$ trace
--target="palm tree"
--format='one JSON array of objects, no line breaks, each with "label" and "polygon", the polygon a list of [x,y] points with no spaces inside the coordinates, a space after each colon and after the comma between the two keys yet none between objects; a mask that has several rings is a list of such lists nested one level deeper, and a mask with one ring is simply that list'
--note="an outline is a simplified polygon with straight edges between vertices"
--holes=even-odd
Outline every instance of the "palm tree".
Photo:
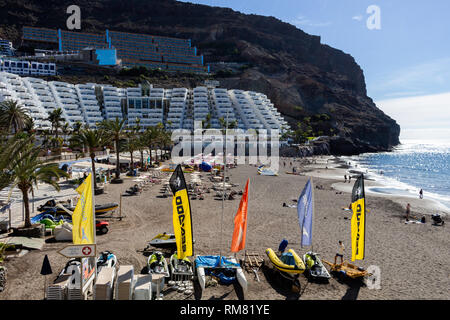
[{"label": "palm tree", "polygon": [[60,190],[58,182],[60,177],[68,177],[67,173],[60,169],[56,163],[44,163],[37,159],[41,150],[40,146],[34,146],[33,137],[26,136],[20,138],[14,137],[17,139],[15,147],[16,151],[7,166],[10,174],[11,188],[17,187],[22,193],[25,211],[25,227],[31,227],[29,200],[28,196],[30,191],[32,192],[39,182],[43,182],[52,186],[57,190]]},{"label": "palm tree", "polygon": [[70,131],[69,125],[70,124],[66,122],[62,127],[63,138],[63,142],[67,141],[66,140],[66,138]]},{"label": "palm tree", "polygon": [[116,162],[116,175],[115,179],[118,180],[120,179],[120,147],[119,145],[120,141],[124,136],[124,129],[125,119],[120,120],[117,116],[115,120],[105,120],[99,123],[99,128],[103,130],[108,137],[115,142]]},{"label": "palm tree", "polygon": [[126,132],[126,143],[125,147],[126,149],[130,154],[130,171],[133,171],[134,167],[134,160],[133,155],[134,151],[138,150],[139,146],[138,145],[139,143],[137,133],[135,130],[131,130]]},{"label": "palm tree", "polygon": [[159,132],[158,128],[155,126],[150,126],[152,127],[147,127],[143,134],[143,143],[147,146],[149,150],[150,166],[152,165],[152,152],[154,145],[157,141],[158,136]]},{"label": "palm tree", "polygon": [[73,126],[72,131],[75,134],[77,134],[80,130],[82,126],[82,123],[80,121],[76,121]]},{"label": "palm tree", "polygon": [[145,135],[142,131],[142,127],[140,125],[140,118],[136,118],[136,124],[134,128],[133,129],[136,133],[136,142],[137,150],[139,150],[141,158],[141,168],[142,170],[146,170],[146,163],[144,166],[144,151],[147,147],[145,139]]},{"label": "palm tree", "polygon": [[58,139],[59,129],[61,126],[61,124],[64,120],[63,116],[63,112],[61,108],[58,108],[50,112],[48,117],[47,120],[51,122],[52,128],[52,134],[54,131],[55,137],[55,139],[53,139],[54,143],[54,147],[61,147],[60,143],[60,139]]},{"label": "palm tree", "polygon": [[51,122],[52,128],[52,134],[54,131],[54,133],[57,139],[58,137],[58,133],[60,126],[61,128],[61,123],[64,119],[62,115],[63,113],[62,109],[60,108],[58,108],[50,112],[48,117],[47,120]]},{"label": "palm tree", "polygon": [[161,134],[160,140],[162,145],[162,149],[164,150],[164,154],[168,153],[167,152],[167,148],[171,146],[173,143],[171,137],[171,133],[167,131],[163,131]]},{"label": "palm tree", "polygon": [[73,146],[79,147],[83,147],[87,149],[91,160],[92,169],[94,184],[94,189],[97,189],[95,170],[95,151],[100,149],[110,141],[105,134],[103,130],[100,130],[85,128],[79,130],[79,132],[75,135],[73,135],[71,141]]},{"label": "palm tree", "polygon": [[11,129],[13,129],[13,133],[16,133],[20,131],[25,127],[27,119],[30,118],[26,113],[24,109],[17,101],[11,100],[6,100],[0,103],[0,126],[6,130],[7,132],[11,132]]}]

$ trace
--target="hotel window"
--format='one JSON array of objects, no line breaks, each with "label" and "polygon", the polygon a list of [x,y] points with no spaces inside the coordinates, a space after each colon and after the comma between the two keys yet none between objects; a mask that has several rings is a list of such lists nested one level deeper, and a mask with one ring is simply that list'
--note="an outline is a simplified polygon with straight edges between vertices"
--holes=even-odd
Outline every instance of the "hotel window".
[{"label": "hotel window", "polygon": [[135,108],[137,109],[141,109],[142,107],[142,100],[137,100],[139,99],[135,100]]}]

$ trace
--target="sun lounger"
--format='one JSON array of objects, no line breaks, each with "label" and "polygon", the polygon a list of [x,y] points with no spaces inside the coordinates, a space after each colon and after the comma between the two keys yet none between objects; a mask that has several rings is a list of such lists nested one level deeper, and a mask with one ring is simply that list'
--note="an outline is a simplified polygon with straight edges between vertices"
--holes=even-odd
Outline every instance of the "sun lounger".
[{"label": "sun lounger", "polygon": [[122,265],[119,269],[117,275],[117,279],[115,289],[115,300],[130,300],[132,299],[134,272],[134,267],[131,265]]},{"label": "sun lounger", "polygon": [[46,291],[46,296],[47,300],[64,300],[66,299],[67,291],[67,287],[69,280],[71,276],[70,274],[62,274],[55,280],[53,284],[47,286]]},{"label": "sun lounger", "polygon": [[64,224],[55,227],[53,233],[56,241],[71,241],[73,237],[72,236],[72,225],[66,222],[62,223]]},{"label": "sun lounger", "polygon": [[115,273],[115,268],[111,267],[103,267],[100,271],[98,275],[96,283],[94,287],[94,300],[112,300],[113,285]]},{"label": "sun lounger", "polygon": [[152,285],[152,276],[150,275],[135,275],[134,278],[135,283],[134,288],[133,300],[151,300],[152,296],[151,283]]}]

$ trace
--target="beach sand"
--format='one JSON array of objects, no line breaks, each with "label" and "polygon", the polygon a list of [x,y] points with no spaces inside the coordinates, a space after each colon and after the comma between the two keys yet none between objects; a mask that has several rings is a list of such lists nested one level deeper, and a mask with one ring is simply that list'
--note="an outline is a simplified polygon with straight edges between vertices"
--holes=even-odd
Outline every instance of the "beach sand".
[{"label": "beach sand", "polygon": [[[248,291],[244,299],[264,300],[307,299],[450,299],[449,248],[450,240],[448,227],[433,226],[428,219],[426,224],[405,224],[403,216],[405,209],[401,202],[394,202],[389,197],[366,194],[366,205],[369,211],[366,217],[366,258],[354,263],[361,267],[378,266],[381,271],[381,289],[372,289],[353,281],[340,281],[333,277],[328,284],[309,283],[304,275],[300,275],[301,290],[296,294],[265,267],[259,271],[260,282],[256,281],[253,273],[245,273],[248,281]],[[292,171],[288,160],[285,168],[281,163],[279,176],[258,176],[256,166],[242,165],[228,171],[231,181],[240,185],[234,190],[242,190],[250,177],[248,220],[246,250],[266,257],[265,248],[277,249],[283,237],[289,241],[288,248],[292,248],[301,256],[309,249],[300,247],[300,232],[296,209],[282,206],[283,202],[294,205],[293,199],[297,199],[309,177],[304,175],[288,175],[284,171]],[[172,198],[158,198],[161,185],[151,185],[138,196],[122,197],[122,221],[110,220],[110,231],[105,235],[97,236],[98,251],[110,250],[116,255],[120,265],[132,264],[138,274],[146,264],[147,257],[141,252],[157,233],[172,232]],[[340,188],[338,184],[343,182],[343,174],[332,168],[322,169],[329,158],[314,158],[317,164],[301,165],[299,161],[293,163],[309,174],[314,175],[313,184],[324,189],[314,189],[315,210],[314,215],[313,246],[323,259],[333,262],[338,246],[338,240],[342,240],[346,248],[345,259],[350,260],[351,252],[350,223],[351,213],[342,209],[350,204],[349,188]],[[224,254],[229,256],[233,227],[233,220],[239,205],[240,195],[234,200],[225,200],[222,226],[222,201],[214,199],[214,190],[202,200],[190,200],[191,206],[196,255]],[[70,243],[57,243],[48,241],[42,251],[31,251],[24,256],[7,261],[8,275],[7,289],[0,294],[0,299],[43,299],[44,277],[39,274],[43,259],[47,253],[54,273],[48,278],[51,282],[64,266],[67,259],[55,252]],[[105,194],[96,196],[96,203],[119,202],[119,195],[136,182],[123,174],[125,182],[120,185],[107,185]],[[201,299],[237,300],[238,296],[233,286],[218,285],[214,287],[207,287]],[[166,292],[165,299],[195,299],[181,294]],[[419,214],[413,202],[412,214]],[[201,173],[202,181],[208,181],[205,173]],[[237,258],[243,258],[244,252],[240,251]],[[188,182],[191,174],[185,174]],[[327,175],[322,171],[333,172]],[[330,179],[334,174],[336,179]]]}]

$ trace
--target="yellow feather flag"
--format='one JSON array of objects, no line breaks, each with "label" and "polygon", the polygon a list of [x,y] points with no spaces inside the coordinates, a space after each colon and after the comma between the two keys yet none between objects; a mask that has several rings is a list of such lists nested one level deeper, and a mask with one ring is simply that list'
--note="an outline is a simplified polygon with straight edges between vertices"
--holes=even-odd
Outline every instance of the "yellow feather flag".
[{"label": "yellow feather flag", "polygon": [[190,206],[186,183],[182,170],[181,165],[177,165],[177,166],[169,181],[170,187],[173,193],[173,221],[174,231],[177,247],[177,253],[178,259],[182,259],[186,257],[192,256],[194,251],[193,246],[193,237]]},{"label": "yellow feather flag", "polygon": [[80,195],[80,199],[79,199],[72,216],[73,230],[72,228],[73,240],[74,244],[95,244],[95,227],[94,223],[95,219],[94,204],[93,189],[92,176],[92,172],[76,190]]},{"label": "yellow feather flag", "polygon": [[354,185],[352,192],[352,209],[353,213],[351,221],[351,233],[352,255],[352,261],[359,260],[363,260],[365,253],[365,226],[366,222],[365,215],[365,202],[364,181],[363,174],[357,180]]}]

